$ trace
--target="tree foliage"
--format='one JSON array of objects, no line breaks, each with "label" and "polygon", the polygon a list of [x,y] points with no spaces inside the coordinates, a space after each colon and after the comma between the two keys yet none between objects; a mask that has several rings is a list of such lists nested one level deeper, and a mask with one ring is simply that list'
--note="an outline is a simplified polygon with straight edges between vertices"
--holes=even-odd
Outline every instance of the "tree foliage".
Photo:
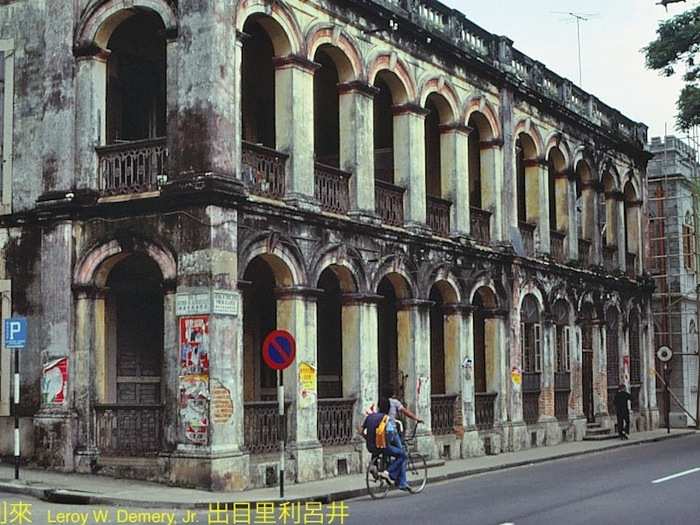
[{"label": "tree foliage", "polygon": [[681,93],[677,102],[678,113],[677,118],[677,124],[680,129],[685,130],[700,123],[700,87],[697,82],[700,78],[700,60],[696,60],[696,56],[700,50],[700,5],[675,16],[659,24],[656,39],[643,49],[645,55],[647,68],[658,70],[667,76],[673,75],[680,64],[687,67],[683,77],[686,84]]}]

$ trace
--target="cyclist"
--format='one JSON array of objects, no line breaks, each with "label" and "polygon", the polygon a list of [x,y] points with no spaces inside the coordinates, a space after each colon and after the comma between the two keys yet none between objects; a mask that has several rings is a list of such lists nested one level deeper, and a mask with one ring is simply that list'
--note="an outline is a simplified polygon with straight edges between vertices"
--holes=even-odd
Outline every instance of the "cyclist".
[{"label": "cyclist", "polygon": [[399,440],[398,447],[395,438],[391,436],[388,430],[389,420],[389,399],[383,396],[378,405],[378,411],[367,415],[360,428],[360,433],[365,438],[368,451],[373,455],[384,454],[387,459],[392,459],[389,464],[388,470],[377,474],[389,483],[397,485],[400,490],[409,491],[406,476],[406,464],[407,456]]},{"label": "cyclist", "polygon": [[417,424],[424,422],[422,420],[406,407],[400,401],[395,390],[391,390],[388,396],[389,408],[388,414],[389,416],[389,422],[388,429],[390,437],[389,439],[391,443],[401,448],[402,444],[398,426],[396,421],[398,417],[402,415],[414,420]]}]

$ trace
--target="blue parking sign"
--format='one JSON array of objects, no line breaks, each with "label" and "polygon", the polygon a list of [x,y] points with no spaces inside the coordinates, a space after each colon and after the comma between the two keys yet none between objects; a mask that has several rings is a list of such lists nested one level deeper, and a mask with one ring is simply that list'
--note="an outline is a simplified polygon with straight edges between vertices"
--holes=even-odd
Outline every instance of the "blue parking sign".
[{"label": "blue parking sign", "polygon": [[21,349],[25,347],[27,334],[27,322],[25,318],[12,318],[4,320],[4,344],[7,349]]}]

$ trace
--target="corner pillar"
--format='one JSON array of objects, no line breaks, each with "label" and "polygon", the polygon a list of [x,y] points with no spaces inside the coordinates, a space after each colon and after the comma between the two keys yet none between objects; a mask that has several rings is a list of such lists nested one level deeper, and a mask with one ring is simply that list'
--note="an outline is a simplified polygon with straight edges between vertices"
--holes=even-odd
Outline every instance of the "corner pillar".
[{"label": "corner pillar", "polygon": [[427,112],[422,108],[409,104],[394,107],[394,159],[396,184],[406,189],[404,200],[404,214],[406,226],[424,232],[429,231],[426,224],[427,212],[425,166],[424,121]]}]

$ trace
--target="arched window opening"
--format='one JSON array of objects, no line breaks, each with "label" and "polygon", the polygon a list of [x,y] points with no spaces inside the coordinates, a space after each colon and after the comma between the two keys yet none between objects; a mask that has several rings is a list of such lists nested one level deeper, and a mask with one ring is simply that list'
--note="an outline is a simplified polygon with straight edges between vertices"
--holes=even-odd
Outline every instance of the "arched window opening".
[{"label": "arched window opening", "polygon": [[527,295],[523,300],[521,308],[521,353],[523,377],[522,382],[523,408],[523,416],[526,423],[535,424],[539,418],[540,378],[542,370],[542,350],[543,346],[541,316],[537,301],[533,295]]},{"label": "arched window opening", "polygon": [[388,84],[380,75],[375,82],[375,87],[379,90],[374,99],[373,109],[374,129],[375,179],[391,184],[395,184],[394,169],[394,119],[392,110],[394,103],[392,93]]},{"label": "arched window opening", "polygon": [[123,21],[112,33],[107,46],[110,52],[107,64],[107,107],[106,118],[107,144],[123,142],[164,137],[166,132],[166,44],[162,20],[156,13],[143,10]]},{"label": "arched window opening", "polygon": [[254,16],[246,21],[243,31],[249,36],[243,41],[241,66],[242,88],[241,94],[242,128],[242,137],[244,141],[274,149],[276,145],[275,128],[275,70],[273,64],[274,51],[272,42],[268,34]]},{"label": "arched window opening", "polygon": [[470,207],[478,209],[483,209],[482,194],[482,184],[481,147],[481,137],[478,126],[474,122],[474,117],[470,117],[469,123],[470,131],[468,141],[468,162]]},{"label": "arched window opening", "polygon": [[624,204],[624,216],[626,269],[629,276],[633,278],[636,274],[637,259],[640,252],[641,243],[640,232],[640,218],[639,214],[640,210],[639,203],[634,187],[630,181],[625,186],[623,194]]},{"label": "arched window opening", "polygon": [[162,449],[160,418],[162,414],[162,379],[163,369],[164,299],[161,270],[153,260],[143,254],[134,254],[117,263],[109,274],[106,285],[108,291],[105,301],[104,329],[106,354],[103,368],[105,388],[99,397],[102,404],[95,404],[97,444],[103,456],[141,456],[156,453]]},{"label": "arched window opening", "polygon": [[424,121],[425,161],[426,192],[428,196],[438,197],[442,196],[441,166],[440,143],[440,117],[438,109],[434,100],[434,96],[430,95],[427,100],[426,105],[427,114]]},{"label": "arched window opening", "polygon": [[550,229],[551,252],[554,259],[560,262],[565,262],[565,240],[568,229],[568,182],[565,159],[560,149],[555,147],[550,150],[548,160],[548,210]]},{"label": "arched window opening", "polygon": [[321,275],[318,285],[322,292],[318,299],[317,306],[318,389],[318,398],[340,398],[343,394],[342,374],[343,370],[342,339],[342,307],[340,282],[333,270],[328,267]]},{"label": "arched window opening", "polygon": [[441,294],[437,287],[433,286],[431,290],[429,299],[432,303],[430,309],[430,348],[431,390],[431,394],[446,394],[445,375],[445,340],[444,317],[443,311],[444,307],[444,302]]},{"label": "arched window opening", "polygon": [[526,201],[525,166],[525,153],[522,141],[519,137],[516,141],[515,149],[516,157],[516,183],[517,205],[517,216],[519,224],[527,222],[527,215],[526,211],[527,207]]},{"label": "arched window opening", "polygon": [[425,168],[426,202],[427,224],[435,233],[445,236],[450,233],[450,223],[451,203],[447,199],[450,193],[449,186],[448,173],[443,173],[442,154],[453,146],[448,142],[443,143],[443,138],[447,136],[442,134],[441,126],[449,123],[452,119],[452,113],[445,98],[437,93],[431,93],[427,98],[425,107],[427,111],[424,122]]},{"label": "arched window opening", "polygon": [[606,270],[610,272],[619,268],[618,255],[617,207],[618,203],[617,196],[619,192],[616,188],[613,176],[610,172],[607,172],[602,179],[603,188],[604,192],[600,194],[599,207],[599,215],[601,222],[601,234],[604,264]]},{"label": "arched window opening", "polygon": [[540,188],[539,175],[539,162],[537,158],[537,151],[533,139],[525,133],[520,133],[515,143],[516,165],[516,191],[518,224],[526,255],[533,256],[535,251],[535,232],[539,223],[540,206],[539,201]]},{"label": "arched window opening", "polygon": [[555,333],[555,350],[556,354],[555,369],[555,415],[557,419],[564,420],[568,419],[568,409],[571,386],[570,376],[571,364],[572,334],[571,327],[569,323],[569,309],[568,304],[563,300],[558,300],[553,307],[553,313]]},{"label": "arched window opening", "polygon": [[316,160],[321,163],[338,168],[340,151],[340,114],[338,89],[339,77],[338,71],[334,61],[327,51],[330,46],[324,45],[317,50],[314,61],[322,66],[314,73],[314,151]]},{"label": "arched window opening", "polygon": [[619,328],[617,311],[613,308],[609,308],[605,316],[606,324],[606,350],[607,372],[608,400],[608,413],[613,416],[616,412],[614,402],[614,397],[617,390],[620,378],[619,369]]},{"label": "arched window opening", "polygon": [[498,395],[500,381],[498,367],[498,331],[501,320],[493,314],[497,305],[495,295],[489,287],[480,287],[474,295],[473,302],[474,309],[472,314],[473,326],[472,334],[474,353],[474,368],[475,416],[477,428],[481,430],[493,428],[496,417],[496,399]]},{"label": "arched window opening", "polygon": [[276,399],[276,379],[275,372],[263,363],[261,350],[264,339],[269,333],[277,328],[277,303],[274,292],[276,285],[275,276],[271,267],[262,257],[257,257],[250,262],[244,274],[245,283],[243,296],[244,352],[245,373],[243,374],[244,384],[244,401],[264,401]]},{"label": "arched window opening", "polygon": [[595,422],[593,378],[594,344],[594,325],[595,313],[591,304],[587,303],[581,308],[580,315],[580,323],[582,339],[582,391],[583,411],[589,422]]}]

